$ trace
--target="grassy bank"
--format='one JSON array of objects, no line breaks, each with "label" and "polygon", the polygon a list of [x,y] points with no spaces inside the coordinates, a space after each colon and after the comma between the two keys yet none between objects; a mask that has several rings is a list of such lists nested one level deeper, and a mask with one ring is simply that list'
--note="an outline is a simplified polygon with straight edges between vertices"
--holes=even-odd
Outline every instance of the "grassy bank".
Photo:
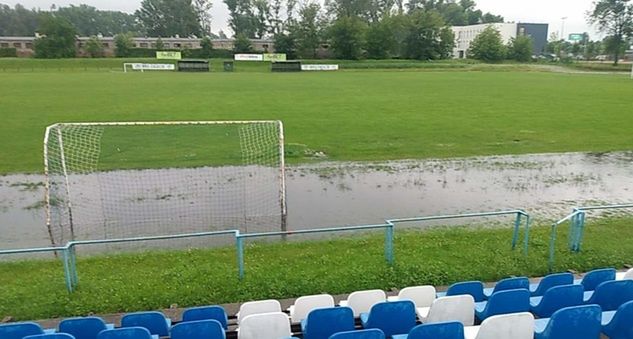
[{"label": "grassy bank", "polygon": [[[66,294],[60,263],[51,261],[0,262],[0,318],[10,315],[18,319],[30,319],[166,308],[175,303],[181,307],[269,298],[283,298],[323,292],[335,294],[370,288],[389,289],[421,284],[446,285],[457,281],[474,279],[492,281],[511,275],[541,276],[547,273],[547,258],[550,227],[532,227],[529,256],[525,258],[519,250],[510,251],[511,230],[455,228],[426,231],[397,231],[395,243],[396,264],[392,267],[386,266],[383,254],[383,235],[375,234],[316,241],[291,241],[286,243],[250,244],[246,250],[246,279],[238,282],[234,247],[206,250],[170,251],[88,257],[80,258],[78,265],[80,289],[72,295]],[[558,234],[556,271],[572,270],[583,271],[606,266],[622,267],[633,262],[633,243],[621,240],[633,237],[632,219],[627,218],[589,220],[582,254],[571,254],[565,249],[567,228],[562,227]]]},{"label": "grassy bank", "polygon": [[595,72],[630,72],[632,65],[629,63],[621,63],[616,66],[611,62],[606,62],[602,63],[596,62],[575,62],[567,66],[576,69]]}]

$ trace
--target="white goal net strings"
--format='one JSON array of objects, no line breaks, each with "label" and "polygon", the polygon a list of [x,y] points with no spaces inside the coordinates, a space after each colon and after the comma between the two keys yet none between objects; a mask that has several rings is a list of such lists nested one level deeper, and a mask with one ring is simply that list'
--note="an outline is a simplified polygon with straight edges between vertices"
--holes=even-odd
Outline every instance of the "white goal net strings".
[{"label": "white goal net strings", "polygon": [[45,156],[47,180],[47,224],[52,243],[59,245],[71,240],[88,240],[178,234],[233,229],[249,232],[278,231],[285,228],[285,195],[283,145],[283,128],[281,122],[172,123],[168,124],[149,123],[127,124],[59,124],[48,127],[45,144]]}]

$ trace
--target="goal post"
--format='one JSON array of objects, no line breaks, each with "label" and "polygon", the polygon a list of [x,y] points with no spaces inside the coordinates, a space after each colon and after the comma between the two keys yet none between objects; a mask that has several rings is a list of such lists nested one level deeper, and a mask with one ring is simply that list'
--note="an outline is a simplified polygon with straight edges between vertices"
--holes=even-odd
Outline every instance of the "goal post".
[{"label": "goal post", "polygon": [[46,181],[46,226],[52,245],[62,245],[71,240],[100,240],[238,229],[245,232],[286,231],[286,197],[283,125],[281,121],[186,121],[182,122],[117,122],[95,123],[60,123],[47,127],[44,139],[44,161]]}]

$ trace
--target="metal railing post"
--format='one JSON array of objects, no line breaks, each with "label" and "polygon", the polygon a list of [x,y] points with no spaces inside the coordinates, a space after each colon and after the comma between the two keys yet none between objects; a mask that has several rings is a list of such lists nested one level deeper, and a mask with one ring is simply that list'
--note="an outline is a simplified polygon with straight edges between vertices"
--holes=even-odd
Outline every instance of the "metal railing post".
[{"label": "metal railing post", "polygon": [[238,277],[241,281],[244,277],[244,245],[244,241],[241,235],[238,231],[236,234],[236,247],[237,255],[238,273]]},{"label": "metal railing post", "polygon": [[548,263],[548,268],[550,273],[553,272],[554,259],[555,255],[555,248],[556,232],[556,228],[557,224],[555,222],[552,226],[550,237],[550,245]]},{"label": "metal railing post", "polygon": [[522,216],[521,212],[517,212],[516,215],[514,226],[514,229],[512,241],[512,249],[514,250],[518,241],[520,225],[521,225],[521,220]]},{"label": "metal railing post", "polygon": [[74,289],[73,287],[72,280],[72,274],[70,268],[70,261],[69,257],[68,248],[62,250],[62,257],[65,276],[65,281],[66,287],[69,293],[72,293]]},{"label": "metal railing post", "polygon": [[526,214],[525,234],[524,237],[524,255],[528,256],[529,242],[529,233],[530,223],[531,219],[529,215]]},{"label": "metal railing post", "polygon": [[389,222],[389,226],[386,228],[385,233],[385,256],[386,260],[389,265],[393,265],[394,263],[394,254],[393,252],[394,248],[393,244],[394,238],[394,225],[390,223]]}]

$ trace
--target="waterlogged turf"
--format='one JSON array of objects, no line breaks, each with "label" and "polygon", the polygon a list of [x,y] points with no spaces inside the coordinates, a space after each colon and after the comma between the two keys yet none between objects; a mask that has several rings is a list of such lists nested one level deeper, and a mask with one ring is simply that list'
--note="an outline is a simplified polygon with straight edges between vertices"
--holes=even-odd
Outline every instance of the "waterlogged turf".
[{"label": "waterlogged turf", "polygon": [[[3,122],[0,126],[0,173],[42,172],[42,143],[45,126],[58,122],[204,120],[282,120],[285,126],[286,143],[299,150],[289,157],[290,162],[310,161],[301,150],[308,149],[310,154],[322,151],[330,160],[375,160],[548,152],[630,150],[633,145],[633,108],[630,104],[633,93],[633,82],[624,75],[564,74],[543,72],[509,71],[424,71],[400,70],[346,71],[327,73],[274,74],[262,72],[190,74],[172,73],[118,73],[106,71],[65,71],[60,67],[50,71],[7,71],[0,73],[0,110]],[[173,133],[162,133],[152,138],[150,147],[139,147],[137,138],[131,137],[128,149],[153,152],[145,166],[152,168],[182,166],[182,145],[173,142]],[[204,136],[189,135],[186,140],[196,155],[214,144]],[[205,157],[189,158],[187,165],[201,165],[209,160]]]}]

